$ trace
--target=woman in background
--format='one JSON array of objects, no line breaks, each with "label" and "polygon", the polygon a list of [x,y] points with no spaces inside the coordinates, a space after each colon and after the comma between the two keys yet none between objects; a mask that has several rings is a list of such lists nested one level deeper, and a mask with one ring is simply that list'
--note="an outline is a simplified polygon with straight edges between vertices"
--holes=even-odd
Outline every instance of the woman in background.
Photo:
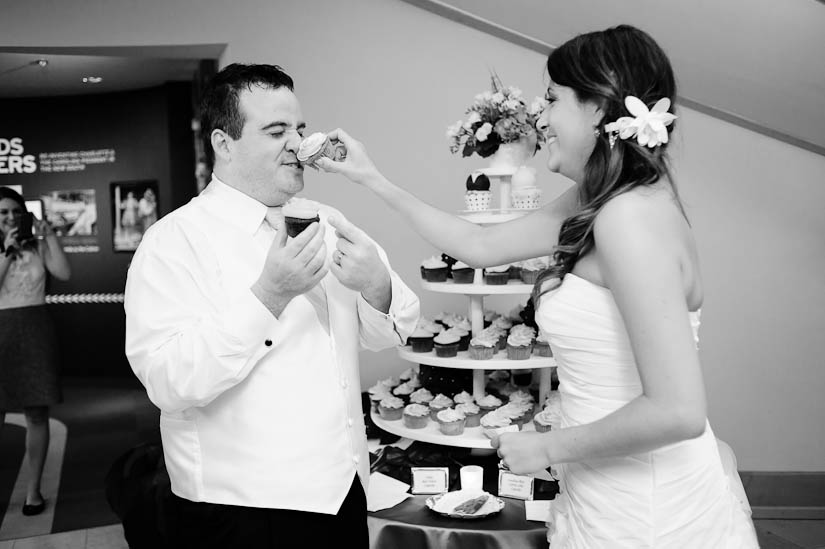
[{"label": "woman in background", "polygon": [[45,288],[47,273],[61,280],[69,280],[70,268],[66,257],[54,233],[47,222],[35,219],[36,229],[35,234],[46,235],[41,239],[28,239],[21,241],[19,234],[20,222],[26,210],[23,198],[16,192],[6,187],[0,187],[0,287],[0,403],[0,432],[7,412],[22,409],[26,419],[26,452],[30,475],[23,510],[23,515],[37,515],[45,509],[45,501],[40,492],[41,479],[49,442],[49,406],[60,402],[61,394],[58,377],[59,358],[55,328],[45,304]]},{"label": "woman in background", "polygon": [[361,144],[339,129],[329,136],[343,142],[349,152],[343,163],[322,159],[316,163],[327,171],[339,173],[375,192],[412,224],[421,235],[439,249],[476,268],[553,254],[554,264],[539,278],[534,291],[537,323],[547,335],[557,361],[561,404],[561,422],[548,432],[505,433],[491,441],[505,465],[518,474],[556,467],[562,491],[553,503],[548,537],[551,548],[679,547],[757,547],[747,501],[734,467],[725,467],[713,432],[707,421],[705,393],[696,345],[703,291],[696,246],[668,167],[667,147],[674,117],[669,108],[676,97],[675,79],[667,56],[648,34],[627,25],[577,36],[554,51],[547,60],[549,104],[540,124],[548,139],[548,168],[571,179],[576,184],[555,202],[534,213],[504,224],[480,227],[431,207],[389,182],[377,171]]}]

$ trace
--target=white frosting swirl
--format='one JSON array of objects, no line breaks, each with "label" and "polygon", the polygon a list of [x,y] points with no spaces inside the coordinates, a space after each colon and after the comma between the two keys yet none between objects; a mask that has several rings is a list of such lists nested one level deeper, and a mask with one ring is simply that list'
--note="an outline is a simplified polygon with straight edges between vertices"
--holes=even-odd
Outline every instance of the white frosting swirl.
[{"label": "white frosting swirl", "polygon": [[437,419],[443,423],[447,423],[459,421],[463,421],[465,419],[465,415],[461,412],[451,408],[446,409],[442,410],[436,414]]},{"label": "white frosting swirl", "polygon": [[446,268],[448,265],[439,258],[433,256],[429,258],[422,261],[421,265],[427,269],[431,269]]},{"label": "white frosting swirl", "polygon": [[429,415],[429,410],[427,406],[420,404],[413,403],[408,405],[404,408],[404,414],[411,416],[420,417],[424,416]]},{"label": "white frosting swirl", "polygon": [[404,401],[398,397],[388,396],[380,401],[379,405],[385,408],[389,408],[393,409],[402,408],[404,405]]}]

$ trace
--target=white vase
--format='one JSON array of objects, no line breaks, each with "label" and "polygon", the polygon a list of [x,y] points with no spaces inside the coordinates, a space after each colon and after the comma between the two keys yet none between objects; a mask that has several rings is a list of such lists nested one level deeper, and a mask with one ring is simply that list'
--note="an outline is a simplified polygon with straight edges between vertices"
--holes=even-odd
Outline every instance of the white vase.
[{"label": "white vase", "polygon": [[489,167],[492,170],[512,174],[520,167],[526,164],[535,152],[534,147],[527,138],[523,138],[515,142],[501,144],[493,155],[489,157],[490,162]]}]

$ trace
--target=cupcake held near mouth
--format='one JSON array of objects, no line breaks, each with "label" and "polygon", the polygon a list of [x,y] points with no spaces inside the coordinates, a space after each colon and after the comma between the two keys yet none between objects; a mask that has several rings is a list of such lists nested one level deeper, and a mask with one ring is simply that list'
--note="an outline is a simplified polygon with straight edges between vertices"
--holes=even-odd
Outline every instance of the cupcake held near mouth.
[{"label": "cupcake held near mouth", "polygon": [[333,144],[327,135],[320,132],[316,132],[303,139],[300,145],[296,156],[301,163],[317,169],[315,163],[319,158],[324,157],[330,158],[334,161],[343,161],[346,157],[346,150],[341,143]]}]

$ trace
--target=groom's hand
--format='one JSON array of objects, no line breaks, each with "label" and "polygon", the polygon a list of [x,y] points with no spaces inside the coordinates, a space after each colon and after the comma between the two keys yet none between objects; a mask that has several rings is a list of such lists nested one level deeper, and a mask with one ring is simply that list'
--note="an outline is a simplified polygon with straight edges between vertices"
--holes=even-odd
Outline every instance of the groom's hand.
[{"label": "groom's hand", "polygon": [[333,260],[330,266],[330,271],[346,287],[362,294],[366,301],[376,309],[385,313],[389,311],[391,296],[391,283],[389,271],[379,255],[376,246],[368,236],[360,229],[342,217],[329,217],[329,223],[336,231],[338,239],[335,250],[332,255]]}]

